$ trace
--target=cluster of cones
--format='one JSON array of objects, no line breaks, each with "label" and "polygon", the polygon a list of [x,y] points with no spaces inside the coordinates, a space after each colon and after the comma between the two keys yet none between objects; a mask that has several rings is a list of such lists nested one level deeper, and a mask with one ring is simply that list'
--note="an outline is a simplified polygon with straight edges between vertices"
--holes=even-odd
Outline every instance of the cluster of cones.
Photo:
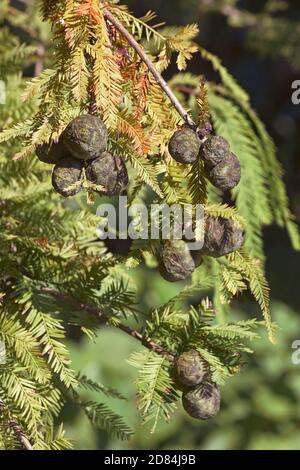
[{"label": "cluster of cones", "polygon": [[42,162],[55,165],[52,174],[52,183],[55,190],[64,197],[73,196],[81,191],[85,187],[101,194],[110,196],[120,194],[126,187],[128,183],[128,175],[126,167],[123,161],[119,156],[113,155],[107,151],[108,139],[108,132],[106,126],[100,118],[92,115],[82,115],[72,120],[68,125],[57,143],[45,144],[38,146],[36,150],[37,156]]},{"label": "cluster of cones", "polygon": [[[187,279],[202,262],[202,256],[222,257],[240,249],[244,243],[244,235],[242,227],[233,220],[205,215],[204,226],[204,244],[201,250],[190,251],[187,243],[183,240],[168,240],[163,243],[159,255],[159,269],[163,278],[170,282],[175,282]],[[174,160],[182,164],[192,164],[198,159],[203,160],[206,175],[212,184],[223,191],[231,190],[240,182],[241,174],[241,168],[238,159],[230,150],[229,144],[224,138],[217,136],[210,136],[203,142],[195,131],[190,128],[182,128],[175,132],[169,143],[169,151]]]}]

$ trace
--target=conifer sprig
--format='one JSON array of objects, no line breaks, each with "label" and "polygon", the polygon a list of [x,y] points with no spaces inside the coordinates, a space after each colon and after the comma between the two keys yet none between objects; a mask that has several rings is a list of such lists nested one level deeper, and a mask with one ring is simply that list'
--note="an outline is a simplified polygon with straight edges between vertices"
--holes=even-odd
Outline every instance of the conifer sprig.
[{"label": "conifer sprig", "polygon": [[33,450],[32,446],[29,440],[21,426],[17,421],[10,413],[7,407],[4,402],[0,399],[0,415],[3,415],[4,419],[5,426],[6,426],[8,431],[12,430],[16,437],[17,441],[18,441],[21,448],[21,449],[26,450]]},{"label": "conifer sprig", "polygon": [[[76,308],[78,310],[89,314],[95,317],[100,324],[110,324],[110,320],[108,315],[103,311],[85,303],[80,302],[66,294],[59,292],[49,288],[40,288],[40,293],[47,294],[55,298],[64,303],[69,304]],[[116,321],[113,325],[125,333],[138,341],[145,347],[150,350],[167,358],[170,362],[174,362],[174,355],[169,352],[158,344],[148,339],[141,333],[133,329],[126,325]]]},{"label": "conifer sprig", "polygon": [[145,51],[128,31],[123,25],[107,8],[104,12],[104,16],[109,22],[113,24],[120,33],[127,39],[129,43],[134,49],[146,65],[154,77],[157,83],[168,97],[175,108],[183,120],[185,122],[192,128],[197,128],[197,125],[189,115],[189,113],[185,110],[180,102],[169,87],[167,83],[163,78],[151,61],[147,55]]}]

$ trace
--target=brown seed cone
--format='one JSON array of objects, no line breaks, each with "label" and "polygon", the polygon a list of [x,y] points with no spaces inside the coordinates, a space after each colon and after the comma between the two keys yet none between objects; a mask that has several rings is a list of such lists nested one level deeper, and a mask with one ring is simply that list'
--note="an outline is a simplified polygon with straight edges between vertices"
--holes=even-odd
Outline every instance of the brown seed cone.
[{"label": "brown seed cone", "polygon": [[240,181],[241,177],[241,167],[238,159],[233,153],[229,153],[223,160],[212,169],[208,173],[208,178],[211,183],[216,187],[224,191],[232,189],[238,185]]},{"label": "brown seed cone", "polygon": [[200,151],[200,157],[204,161],[206,169],[209,171],[210,170],[220,163],[227,157],[230,152],[229,148],[229,143],[223,138],[219,136],[212,136],[205,141],[202,145]]},{"label": "brown seed cone", "polygon": [[194,261],[195,265],[196,268],[200,267],[203,263],[203,259],[201,251],[197,250],[191,250],[190,253]]},{"label": "brown seed cone", "polygon": [[104,244],[108,252],[114,255],[127,256],[129,255],[131,247],[132,247],[133,240],[131,238],[123,239],[114,239],[106,238],[108,239],[104,240]]},{"label": "brown seed cone", "polygon": [[188,128],[182,128],[175,132],[169,143],[169,151],[171,155],[177,162],[185,164],[190,164],[196,161],[198,157],[200,149],[201,142],[197,134],[192,129]]},{"label": "brown seed cone", "polygon": [[227,219],[219,217],[207,216],[205,218],[205,222],[204,245],[201,251],[202,254],[213,257],[221,257],[240,249],[244,243],[244,235],[243,230],[236,222],[231,219]]},{"label": "brown seed cone", "polygon": [[183,394],[182,400],[183,406],[186,412],[192,417],[196,419],[203,420],[211,419],[217,415],[220,409],[221,397],[220,390],[218,386],[214,383],[204,382],[188,391]]},{"label": "brown seed cone", "polygon": [[66,128],[63,134],[63,140],[64,144],[74,157],[83,160],[89,160],[96,159],[100,154],[106,150],[108,139],[107,129],[103,121],[99,117],[91,115],[81,115],[72,120]]},{"label": "brown seed cone", "polygon": [[59,160],[68,155],[69,152],[67,150],[62,142],[61,138],[57,143],[51,142],[53,143],[47,143],[39,145],[36,149],[36,154],[39,160],[45,163],[50,164],[56,164]]},{"label": "brown seed cone", "polygon": [[76,159],[72,157],[63,157],[55,166],[53,170],[52,177],[52,183],[55,190],[64,197],[74,196],[76,194],[82,189],[82,163]]},{"label": "brown seed cone", "polygon": [[204,379],[207,374],[208,370],[207,364],[201,357],[197,350],[191,350],[182,353],[177,357],[175,365],[176,369],[176,376],[179,383],[185,386],[189,387],[193,387],[200,384]]},{"label": "brown seed cone", "polygon": [[103,190],[99,190],[98,192],[109,196],[120,194],[128,186],[128,175],[125,163],[123,161],[119,156],[115,156],[105,151],[101,156],[89,163],[86,169],[86,176],[89,181],[95,185],[102,186]]},{"label": "brown seed cone", "polygon": [[159,270],[162,277],[166,280],[170,282],[176,282],[184,280],[188,278],[192,274],[195,269],[195,263],[191,255],[187,245],[184,241],[180,240],[172,240],[170,241],[166,241],[161,249],[159,259]]},{"label": "brown seed cone", "polygon": [[231,219],[226,219],[225,226],[225,230],[222,242],[221,250],[224,255],[229,254],[238,250],[243,246],[245,241],[244,234],[244,230],[236,223]]}]

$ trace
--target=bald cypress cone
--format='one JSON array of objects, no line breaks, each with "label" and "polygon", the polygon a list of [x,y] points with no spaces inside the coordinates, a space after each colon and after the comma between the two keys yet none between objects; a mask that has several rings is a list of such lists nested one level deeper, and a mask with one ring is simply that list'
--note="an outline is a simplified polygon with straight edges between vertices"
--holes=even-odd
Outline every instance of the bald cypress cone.
[{"label": "bald cypress cone", "polygon": [[69,153],[66,149],[62,142],[61,138],[57,143],[53,142],[49,143],[45,143],[40,145],[36,148],[36,154],[39,160],[45,163],[50,164],[56,164],[58,161]]},{"label": "bald cypress cone", "polygon": [[204,161],[206,170],[210,170],[223,161],[227,157],[230,152],[229,148],[229,143],[223,137],[217,136],[212,136],[207,139],[202,145],[200,151],[200,157]]},{"label": "bald cypress cone", "polygon": [[175,364],[176,371],[176,375],[178,382],[184,386],[193,387],[200,384],[204,379],[207,374],[208,369],[207,364],[201,357],[198,351],[194,350],[190,350],[185,352],[184,352],[177,357]]},{"label": "bald cypress cone", "polygon": [[173,159],[180,163],[186,164],[190,164],[196,161],[198,157],[200,149],[201,142],[196,132],[189,128],[182,128],[175,132],[169,143],[169,151]]},{"label": "bald cypress cone", "polygon": [[238,159],[233,153],[229,153],[221,162],[208,171],[208,178],[211,183],[220,190],[225,191],[232,189],[238,185],[240,181],[241,177],[241,167]]},{"label": "bald cypress cone", "polygon": [[122,159],[118,156],[113,155],[108,152],[103,152],[101,156],[89,163],[86,169],[86,177],[90,182],[103,188],[101,191],[99,188],[99,193],[110,196],[119,194],[128,186],[128,175],[126,166]]},{"label": "bald cypress cone", "polygon": [[244,234],[244,230],[232,219],[226,219],[225,226],[225,231],[223,239],[222,248],[224,255],[229,254],[238,250],[244,245],[245,239]]},{"label": "bald cypress cone", "polygon": [[217,415],[220,409],[221,398],[220,389],[216,384],[208,382],[204,382],[188,391],[183,394],[182,400],[183,406],[186,412],[192,417],[196,419],[203,420],[211,419]]},{"label": "bald cypress cone", "polygon": [[205,216],[205,222],[204,245],[200,253],[214,257],[221,257],[240,249],[244,243],[244,236],[243,229],[232,219],[226,219],[221,217]]},{"label": "bald cypress cone", "polygon": [[180,240],[172,240],[164,242],[164,243],[161,249],[159,259],[159,269],[160,273],[164,279],[170,282],[174,282],[181,281],[186,279],[192,274],[195,269],[195,263],[191,255],[187,245],[184,241]]},{"label": "bald cypress cone", "polygon": [[196,269],[197,268],[201,266],[203,262],[203,259],[201,251],[197,250],[191,250],[190,253],[192,257],[195,264]]},{"label": "bald cypress cone", "polygon": [[76,194],[82,189],[82,163],[78,160],[72,157],[63,157],[55,166],[53,170],[52,177],[52,183],[55,190],[64,197],[74,196]]},{"label": "bald cypress cone", "polygon": [[81,115],[72,120],[66,128],[63,134],[63,143],[75,158],[82,160],[90,160],[95,159],[101,155],[106,149],[108,141],[108,134],[107,129],[103,121],[99,117],[92,115]]},{"label": "bald cypress cone", "polygon": [[131,238],[123,239],[112,239],[108,238],[104,240],[104,244],[108,252],[114,255],[127,256],[129,255],[130,251],[133,241]]}]

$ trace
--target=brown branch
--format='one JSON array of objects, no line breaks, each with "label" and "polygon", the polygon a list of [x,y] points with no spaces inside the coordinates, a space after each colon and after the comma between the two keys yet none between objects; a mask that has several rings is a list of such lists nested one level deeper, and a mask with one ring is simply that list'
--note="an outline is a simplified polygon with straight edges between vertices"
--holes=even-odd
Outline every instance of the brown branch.
[{"label": "brown branch", "polygon": [[144,50],[129,32],[117,18],[109,11],[106,8],[103,12],[105,19],[110,23],[126,38],[129,43],[137,53],[142,60],[146,65],[154,77],[157,83],[168,97],[175,108],[187,125],[195,130],[197,129],[197,124],[193,120],[169,87],[167,83],[162,76],[157,70],[152,62]]},{"label": "brown branch", "polygon": [[[212,122],[207,121],[200,129],[200,125],[197,130],[198,135],[202,141],[203,142],[211,135],[213,131],[213,127],[211,123]],[[179,91],[185,94],[192,95],[198,98],[201,98],[201,95],[198,89],[194,87],[178,84],[173,87],[175,88]]]},{"label": "brown branch", "polygon": [[[14,417],[8,417],[7,423],[8,425],[13,431],[21,446],[23,450],[33,450],[32,446],[28,438],[20,425]],[[0,399],[0,410],[4,410],[4,413],[7,409],[7,408],[4,402]]]},{"label": "brown branch", "polygon": [[[50,288],[41,288],[39,292],[50,295],[60,301],[65,302],[73,306],[78,310],[82,310],[86,313],[93,315],[101,324],[109,323],[109,318],[106,313],[98,308],[85,303],[83,303],[66,294],[62,293]],[[150,350],[158,354],[163,356],[167,359],[172,363],[175,361],[175,355],[165,349],[161,346],[154,342],[148,339],[139,332],[121,323],[112,325],[138,341],[145,347]]]}]

